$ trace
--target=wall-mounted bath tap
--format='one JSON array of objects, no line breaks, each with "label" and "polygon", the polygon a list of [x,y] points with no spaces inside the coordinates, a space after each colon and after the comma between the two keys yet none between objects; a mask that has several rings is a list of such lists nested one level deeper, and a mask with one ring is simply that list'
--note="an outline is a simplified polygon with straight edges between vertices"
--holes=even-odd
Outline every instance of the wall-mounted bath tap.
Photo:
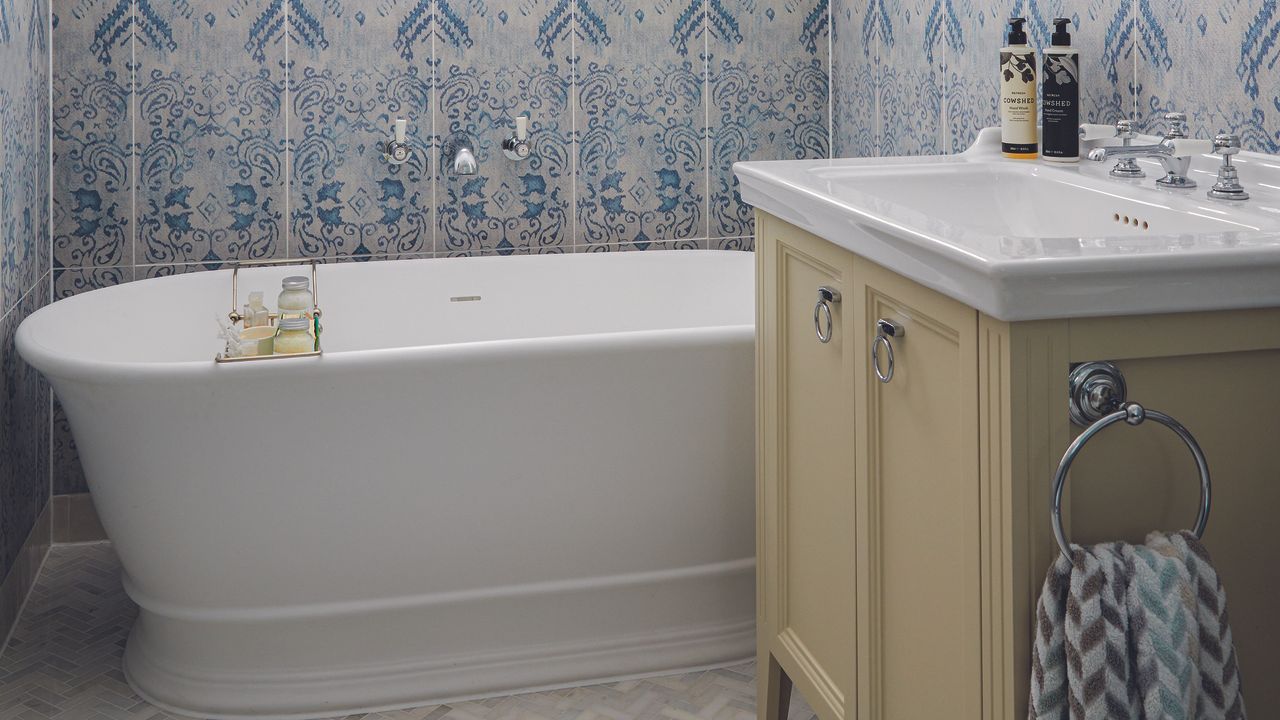
[{"label": "wall-mounted bath tap", "polygon": [[474,139],[468,134],[464,132],[456,132],[447,138],[442,148],[442,158],[444,166],[450,169],[453,175],[469,176],[478,174],[479,164],[476,154]]},{"label": "wall-mounted bath tap", "polygon": [[399,118],[395,121],[393,137],[383,144],[383,158],[392,165],[401,165],[409,161],[412,155],[412,148],[407,139],[407,119]]},{"label": "wall-mounted bath tap", "polygon": [[531,155],[531,147],[528,141],[528,129],[529,115],[525,113],[516,117],[516,128],[514,134],[503,141],[502,146],[505,155],[510,159],[516,161],[523,161]]}]

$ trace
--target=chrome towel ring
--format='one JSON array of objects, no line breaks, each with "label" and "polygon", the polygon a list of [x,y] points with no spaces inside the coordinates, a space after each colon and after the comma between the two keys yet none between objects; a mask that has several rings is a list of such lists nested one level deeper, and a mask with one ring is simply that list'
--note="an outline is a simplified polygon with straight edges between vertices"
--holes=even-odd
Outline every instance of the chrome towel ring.
[{"label": "chrome towel ring", "polygon": [[1071,556],[1070,544],[1063,527],[1061,513],[1062,499],[1069,469],[1085,444],[1104,429],[1122,420],[1135,427],[1149,418],[1169,428],[1178,435],[1190,451],[1199,471],[1201,494],[1200,510],[1193,531],[1198,539],[1203,536],[1210,514],[1212,497],[1210,472],[1204,453],[1191,433],[1180,423],[1164,413],[1145,409],[1137,403],[1129,403],[1094,422],[1071,443],[1059,465],[1054,478],[1052,502],[1052,522],[1054,534],[1062,554],[1070,560]]}]

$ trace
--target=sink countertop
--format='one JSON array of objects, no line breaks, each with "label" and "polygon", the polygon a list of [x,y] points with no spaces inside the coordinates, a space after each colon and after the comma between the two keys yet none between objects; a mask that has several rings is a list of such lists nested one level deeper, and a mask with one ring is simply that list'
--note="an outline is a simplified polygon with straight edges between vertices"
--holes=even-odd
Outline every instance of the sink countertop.
[{"label": "sink countertop", "polygon": [[[749,162],[734,165],[745,202],[1001,320],[1014,321],[1056,318],[1280,307],[1280,157],[1244,152],[1235,156],[1241,180],[1252,197],[1244,202],[1211,200],[1205,195],[1216,179],[1219,156],[1196,156],[1189,174],[1200,186],[1190,191],[1163,190],[1154,181],[1165,173],[1156,161],[1139,161],[1148,176],[1140,180],[1123,180],[1107,175],[1115,161],[1070,164],[1008,160],[999,155],[999,129],[988,128],[966,152],[950,156]],[[1156,142],[1159,138],[1141,137],[1134,144]]]}]

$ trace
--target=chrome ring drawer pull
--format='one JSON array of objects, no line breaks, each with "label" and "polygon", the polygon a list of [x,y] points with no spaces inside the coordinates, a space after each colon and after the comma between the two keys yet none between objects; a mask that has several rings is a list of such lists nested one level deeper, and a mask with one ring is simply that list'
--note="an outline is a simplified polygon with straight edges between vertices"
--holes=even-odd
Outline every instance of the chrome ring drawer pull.
[{"label": "chrome ring drawer pull", "polygon": [[[891,382],[895,373],[895,359],[892,339],[905,337],[905,329],[902,325],[886,319],[880,319],[877,323],[877,333],[871,347],[871,361],[874,372],[878,380],[882,383],[887,384]],[[885,351],[887,366],[883,371],[880,365],[880,354],[879,350],[882,345]]]},{"label": "chrome ring drawer pull", "polygon": [[830,286],[823,286],[818,289],[818,300],[814,310],[814,324],[817,337],[821,343],[826,344],[832,340],[834,333],[834,324],[832,304],[841,302],[841,293]]}]

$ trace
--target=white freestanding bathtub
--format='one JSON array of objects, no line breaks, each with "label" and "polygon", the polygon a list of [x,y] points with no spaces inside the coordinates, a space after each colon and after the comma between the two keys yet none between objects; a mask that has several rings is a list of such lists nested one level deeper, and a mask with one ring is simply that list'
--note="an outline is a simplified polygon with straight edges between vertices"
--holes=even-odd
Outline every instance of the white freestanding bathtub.
[{"label": "white freestanding bathtub", "polygon": [[[16,335],[20,353],[48,377],[67,410],[97,509],[123,563],[127,591],[142,609],[126,648],[126,675],[141,694],[162,707],[213,717],[314,717],[726,663],[750,657],[754,648],[753,437],[753,260],[748,253],[689,251],[349,263],[319,267],[318,290],[326,328],[323,357],[218,365],[215,317],[230,309],[229,270],[134,282],[59,301],[30,316]],[[265,289],[270,300],[294,267],[243,270],[239,290]]]}]

